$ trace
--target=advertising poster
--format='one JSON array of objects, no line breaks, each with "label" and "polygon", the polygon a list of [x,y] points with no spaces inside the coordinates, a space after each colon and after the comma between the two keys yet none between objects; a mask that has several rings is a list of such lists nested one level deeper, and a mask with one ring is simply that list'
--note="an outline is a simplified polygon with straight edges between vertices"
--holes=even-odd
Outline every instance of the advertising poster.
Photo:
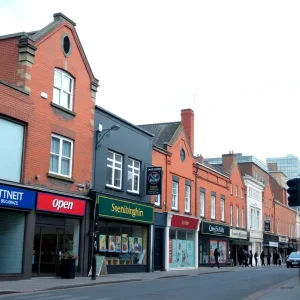
[{"label": "advertising poster", "polygon": [[178,243],[179,241],[178,245],[180,245],[180,250],[178,246],[178,252],[180,256],[179,265],[181,267],[185,267],[187,262],[186,260],[187,256],[186,245],[186,240],[179,240]]},{"label": "advertising poster", "polygon": [[219,261],[221,263],[226,263],[227,259],[227,242],[225,241],[219,241],[219,250],[220,254]]},{"label": "advertising poster", "polygon": [[173,251],[172,246],[173,240],[170,239],[169,242],[169,264],[172,264],[173,259],[172,254],[173,256],[173,252],[172,249]]},{"label": "advertising poster", "polygon": [[172,263],[169,264],[170,269],[171,268],[176,268],[177,266],[178,261],[179,263],[179,259],[177,255],[177,241],[178,240],[174,239],[169,241],[172,243],[168,244],[170,245],[168,246],[173,248],[169,249],[169,254],[171,251],[172,255],[172,259],[171,257]]},{"label": "advertising poster", "polygon": [[108,246],[109,244],[108,252],[115,252],[115,236],[109,236],[108,239]]},{"label": "advertising poster", "polygon": [[138,238],[138,252],[141,253],[142,253],[142,248],[143,250],[142,243],[142,238]]},{"label": "advertising poster", "polygon": [[138,238],[136,237],[134,237],[134,251],[132,252],[136,253],[139,253],[138,248]]},{"label": "advertising poster", "polygon": [[106,235],[99,235],[99,251],[104,252],[106,252],[107,248],[106,250]]},{"label": "advertising poster", "polygon": [[121,240],[121,236],[116,236],[115,239],[115,252],[121,252],[122,245]]},{"label": "advertising poster", "polygon": [[210,243],[210,263],[215,263],[215,259],[214,254],[215,249],[218,247],[218,242],[215,240],[211,240]]},{"label": "advertising poster", "polygon": [[129,251],[127,252],[132,253],[134,252],[134,238],[133,237],[129,237],[128,241],[129,239]]},{"label": "advertising poster", "polygon": [[128,253],[128,235],[126,234],[122,234],[122,252],[124,253]]},{"label": "advertising poster", "polygon": [[195,265],[195,250],[194,241],[189,241],[191,240],[187,241],[187,249],[186,266],[189,267],[194,267]]}]

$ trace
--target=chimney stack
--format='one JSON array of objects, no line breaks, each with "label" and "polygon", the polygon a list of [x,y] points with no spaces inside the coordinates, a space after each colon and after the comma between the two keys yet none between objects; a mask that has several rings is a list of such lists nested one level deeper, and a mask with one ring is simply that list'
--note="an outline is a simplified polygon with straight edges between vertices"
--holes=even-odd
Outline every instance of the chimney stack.
[{"label": "chimney stack", "polygon": [[181,110],[181,123],[184,128],[186,134],[188,139],[193,153],[194,153],[194,111],[191,109],[185,109]]},{"label": "chimney stack", "polygon": [[234,161],[235,163],[236,159],[233,149],[232,151],[229,151],[229,154],[223,154],[222,157],[222,162],[223,170],[228,173],[230,172],[231,167]]},{"label": "chimney stack", "polygon": [[201,164],[204,164],[204,159],[201,153],[200,155],[198,154],[197,153],[196,160],[197,162]]}]

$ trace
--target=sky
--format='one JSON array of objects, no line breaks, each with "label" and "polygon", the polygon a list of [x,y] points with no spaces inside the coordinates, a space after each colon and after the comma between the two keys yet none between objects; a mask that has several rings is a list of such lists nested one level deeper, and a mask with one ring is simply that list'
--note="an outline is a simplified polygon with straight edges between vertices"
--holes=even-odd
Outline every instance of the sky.
[{"label": "sky", "polygon": [[84,1],[56,0],[47,1],[29,0],[0,0],[0,35],[23,31],[31,31],[41,29],[53,20],[53,13],[61,12],[77,23],[76,28],[95,76],[101,81],[97,96],[97,104],[134,124],[141,124],[179,121],[181,109],[190,108],[195,111],[195,154],[206,156],[218,156],[233,150],[235,153],[252,154],[264,161],[266,157],[283,156],[291,153],[300,157],[300,146],[298,130],[300,126],[299,110],[300,82],[300,1],[254,0],[250,1],[166,0],[88,0]]}]

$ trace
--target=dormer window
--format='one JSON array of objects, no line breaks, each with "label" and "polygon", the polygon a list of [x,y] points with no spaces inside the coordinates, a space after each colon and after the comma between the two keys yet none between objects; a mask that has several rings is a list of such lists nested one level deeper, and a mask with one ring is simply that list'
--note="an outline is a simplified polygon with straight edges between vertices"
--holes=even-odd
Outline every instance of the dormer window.
[{"label": "dormer window", "polygon": [[73,110],[73,95],[74,79],[67,73],[62,70],[58,69],[55,69],[54,76],[54,82],[53,99],[53,103],[57,104],[58,105],[71,111]]}]

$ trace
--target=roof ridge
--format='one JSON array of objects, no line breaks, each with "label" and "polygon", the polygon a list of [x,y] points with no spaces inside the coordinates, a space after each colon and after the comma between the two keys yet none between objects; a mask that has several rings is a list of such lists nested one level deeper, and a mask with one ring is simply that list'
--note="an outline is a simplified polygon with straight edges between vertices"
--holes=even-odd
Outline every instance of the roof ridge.
[{"label": "roof ridge", "polygon": [[144,124],[140,124],[137,126],[141,126],[154,125],[164,125],[171,124],[182,123],[179,121],[172,121],[174,122],[169,122],[155,123]]}]

